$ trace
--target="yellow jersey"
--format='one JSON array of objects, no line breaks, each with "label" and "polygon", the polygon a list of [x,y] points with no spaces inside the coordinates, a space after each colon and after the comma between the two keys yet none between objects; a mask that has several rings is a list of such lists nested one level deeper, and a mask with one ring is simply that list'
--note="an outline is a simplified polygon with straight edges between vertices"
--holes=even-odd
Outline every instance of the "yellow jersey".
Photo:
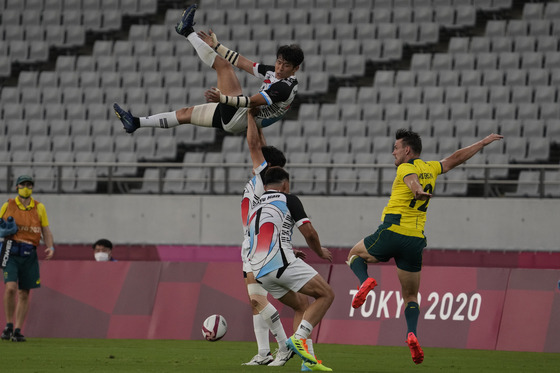
[{"label": "yellow jersey", "polygon": [[423,201],[414,199],[411,191],[404,181],[405,177],[412,174],[416,174],[425,192],[430,193],[434,193],[436,179],[442,172],[442,164],[438,161],[430,161],[426,162],[418,158],[409,161],[398,166],[397,173],[393,183],[390,199],[384,210],[381,218],[382,222],[392,224],[388,229],[397,233],[409,236],[424,237],[423,231],[426,220],[426,215],[430,200]]}]

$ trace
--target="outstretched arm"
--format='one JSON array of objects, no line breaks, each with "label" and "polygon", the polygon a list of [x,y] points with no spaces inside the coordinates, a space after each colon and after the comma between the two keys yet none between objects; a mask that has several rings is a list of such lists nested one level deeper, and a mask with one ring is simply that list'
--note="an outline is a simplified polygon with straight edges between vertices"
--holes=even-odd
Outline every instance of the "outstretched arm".
[{"label": "outstretched arm", "polygon": [[501,140],[504,136],[497,134],[491,134],[483,139],[471,145],[456,151],[451,155],[441,161],[442,167],[442,173],[445,173],[463,163],[469,159],[478,152],[488,145],[495,141]]},{"label": "outstretched arm", "polygon": [[263,134],[262,129],[257,127],[253,114],[252,114],[250,110],[247,114],[248,125],[247,130],[247,143],[249,148],[252,161],[253,165],[253,169],[255,169],[262,164],[265,160],[262,151],[262,147],[266,145],[265,139]]},{"label": "outstretched arm", "polygon": [[234,107],[255,108],[268,104],[266,100],[262,94],[258,93],[250,97],[241,95],[242,96],[228,96],[223,94],[218,88],[213,87],[204,93],[207,102],[212,102],[226,104]]}]

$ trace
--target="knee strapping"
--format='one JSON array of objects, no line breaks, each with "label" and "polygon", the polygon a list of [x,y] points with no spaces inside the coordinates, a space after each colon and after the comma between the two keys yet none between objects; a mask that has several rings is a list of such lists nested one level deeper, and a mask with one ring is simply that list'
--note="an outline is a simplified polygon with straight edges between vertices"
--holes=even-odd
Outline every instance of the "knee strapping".
[{"label": "knee strapping", "polygon": [[248,292],[249,296],[258,295],[267,297],[268,293],[260,284],[256,283],[252,283],[247,285]]},{"label": "knee strapping", "polygon": [[191,116],[191,124],[199,126],[208,127],[212,127],[212,123],[214,114],[217,109],[218,103],[210,103],[208,104],[203,104],[194,106]]}]

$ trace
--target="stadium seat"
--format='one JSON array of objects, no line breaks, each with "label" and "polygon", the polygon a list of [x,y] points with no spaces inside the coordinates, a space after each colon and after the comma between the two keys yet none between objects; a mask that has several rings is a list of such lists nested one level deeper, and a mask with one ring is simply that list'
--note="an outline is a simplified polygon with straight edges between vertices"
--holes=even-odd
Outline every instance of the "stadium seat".
[{"label": "stadium seat", "polygon": [[519,174],[518,183],[517,188],[515,192],[506,192],[505,195],[511,197],[540,197],[539,185],[539,181],[540,179],[539,175],[539,171],[534,171],[522,170]]}]

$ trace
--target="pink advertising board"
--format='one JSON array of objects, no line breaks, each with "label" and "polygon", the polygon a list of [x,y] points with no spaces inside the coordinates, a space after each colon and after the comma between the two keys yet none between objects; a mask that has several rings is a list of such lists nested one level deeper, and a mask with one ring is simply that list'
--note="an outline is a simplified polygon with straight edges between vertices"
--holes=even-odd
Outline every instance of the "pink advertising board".
[{"label": "pink advertising board", "polygon": [[[24,330],[26,337],[72,338],[202,339],[200,328],[203,320],[212,313],[225,315],[229,326],[226,341],[253,341],[252,317],[239,262],[208,262],[122,261],[110,263],[99,263],[92,261],[59,261],[41,262],[42,288],[32,291],[31,306]],[[557,289],[560,270],[454,267],[427,267],[423,268],[420,292],[421,315],[417,331],[422,346],[503,350],[560,352],[560,344],[556,337],[560,332],[560,293]],[[315,328],[313,336],[318,343],[335,343],[369,345],[404,345],[406,330],[399,284],[394,265],[369,266],[370,274],[379,284],[359,309],[350,308],[351,299],[358,286],[358,281],[348,267],[342,264],[312,264],[334,289],[336,298],[321,324]],[[273,304],[279,309],[285,329],[291,335],[294,312],[273,299]],[[0,324],[6,323],[2,305]]]}]

